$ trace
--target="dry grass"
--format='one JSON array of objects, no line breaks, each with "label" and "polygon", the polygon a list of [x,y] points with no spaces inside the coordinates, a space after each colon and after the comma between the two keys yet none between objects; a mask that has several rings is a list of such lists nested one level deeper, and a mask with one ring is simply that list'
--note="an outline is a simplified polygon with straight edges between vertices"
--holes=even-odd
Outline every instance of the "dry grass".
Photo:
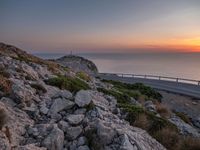
[{"label": "dry grass", "polygon": [[188,136],[189,137],[184,137],[183,135],[179,135],[179,133],[175,130],[171,129],[173,128],[165,127],[167,128],[164,128],[154,134],[153,137],[159,141],[163,145],[168,149],[171,150],[200,150],[200,139]]},{"label": "dry grass", "polygon": [[167,127],[165,128],[164,128],[160,130],[153,135],[155,139],[156,139],[163,145],[168,149],[173,150],[177,149],[177,146],[181,144],[180,143],[179,135],[176,131],[171,129],[172,128]]},{"label": "dry grass", "polygon": [[146,115],[144,114],[139,114],[139,115],[136,119],[134,123],[134,126],[136,126],[143,129],[147,130],[149,127],[149,122]]},{"label": "dry grass", "polygon": [[6,78],[4,76],[0,75],[0,90],[4,92],[5,94],[9,94],[11,91],[11,87],[12,85],[10,81]]},{"label": "dry grass", "polygon": [[161,103],[156,103],[156,109],[159,114],[163,117],[167,118],[170,117],[171,113],[171,112],[167,106]]}]

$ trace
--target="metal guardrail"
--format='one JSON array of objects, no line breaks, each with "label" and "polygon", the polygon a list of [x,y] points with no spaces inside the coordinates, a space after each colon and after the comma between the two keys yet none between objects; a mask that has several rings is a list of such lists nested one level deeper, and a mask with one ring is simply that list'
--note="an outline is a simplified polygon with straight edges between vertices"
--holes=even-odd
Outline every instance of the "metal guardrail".
[{"label": "metal guardrail", "polygon": [[100,73],[98,74],[107,75],[114,75],[120,77],[128,77],[137,78],[150,79],[159,80],[166,81],[170,81],[180,83],[186,83],[190,84],[199,85],[200,87],[200,81],[198,80],[189,79],[181,78],[170,77],[164,76],[148,75],[134,74],[118,73]]}]

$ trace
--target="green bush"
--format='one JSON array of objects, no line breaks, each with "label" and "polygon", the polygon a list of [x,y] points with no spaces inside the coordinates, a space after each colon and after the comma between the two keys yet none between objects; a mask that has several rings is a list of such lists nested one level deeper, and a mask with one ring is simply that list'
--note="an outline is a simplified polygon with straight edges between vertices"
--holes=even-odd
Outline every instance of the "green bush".
[{"label": "green bush", "polygon": [[70,91],[71,92],[75,92],[75,93],[80,90],[82,89],[85,90],[90,89],[89,85],[83,81],[75,77],[65,76],[59,76],[57,77],[46,80],[45,79],[45,83],[50,85],[55,86],[61,89],[66,89]]},{"label": "green bush", "polygon": [[110,83],[114,85],[114,87],[120,90],[128,90],[137,91],[144,95],[148,96],[150,98],[156,99],[160,101],[162,99],[162,95],[154,90],[154,89],[141,83],[129,84],[116,81],[108,80],[101,80],[104,82]]},{"label": "green bush", "polygon": [[111,96],[115,97],[118,103],[129,103],[131,98],[129,95],[119,92],[115,90],[109,90],[102,88],[97,88],[98,91],[103,93],[107,95],[111,95]]}]

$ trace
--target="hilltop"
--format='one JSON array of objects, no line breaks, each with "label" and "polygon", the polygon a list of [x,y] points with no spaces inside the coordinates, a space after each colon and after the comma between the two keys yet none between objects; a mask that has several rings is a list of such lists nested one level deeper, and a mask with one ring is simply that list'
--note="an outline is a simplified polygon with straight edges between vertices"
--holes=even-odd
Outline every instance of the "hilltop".
[{"label": "hilltop", "polygon": [[54,61],[66,67],[73,69],[73,71],[78,72],[83,71],[89,74],[94,74],[98,72],[98,70],[95,64],[91,61],[82,57],[74,55],[66,55],[68,56],[64,56]]},{"label": "hilltop", "polygon": [[[0,148],[3,150],[8,150],[12,149],[17,150],[87,150],[147,150],[152,149],[157,150],[174,149],[178,150],[183,149],[199,149],[199,133],[191,124],[176,114],[170,111],[161,104],[162,95],[153,89],[140,83],[134,84],[126,84],[118,82],[103,80],[89,75],[88,69],[73,66],[78,58],[78,63],[83,64],[96,73],[97,69],[93,63],[85,59],[73,56],[66,56],[56,61],[44,60],[31,55],[20,49],[10,45],[0,43]],[[62,64],[63,60],[71,65]]]}]

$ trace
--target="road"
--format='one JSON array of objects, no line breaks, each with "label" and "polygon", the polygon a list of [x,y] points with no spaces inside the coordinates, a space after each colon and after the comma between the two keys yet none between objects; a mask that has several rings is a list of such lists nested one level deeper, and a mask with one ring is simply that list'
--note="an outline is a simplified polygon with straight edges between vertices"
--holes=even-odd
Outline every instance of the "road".
[{"label": "road", "polygon": [[196,85],[185,83],[179,83],[171,81],[158,80],[154,79],[137,78],[127,77],[121,77],[116,75],[110,74],[99,74],[98,76],[102,79],[110,80],[119,81],[126,83],[142,83],[151,87],[155,89],[162,90],[179,94],[190,96],[195,98],[200,99],[200,85]]}]

